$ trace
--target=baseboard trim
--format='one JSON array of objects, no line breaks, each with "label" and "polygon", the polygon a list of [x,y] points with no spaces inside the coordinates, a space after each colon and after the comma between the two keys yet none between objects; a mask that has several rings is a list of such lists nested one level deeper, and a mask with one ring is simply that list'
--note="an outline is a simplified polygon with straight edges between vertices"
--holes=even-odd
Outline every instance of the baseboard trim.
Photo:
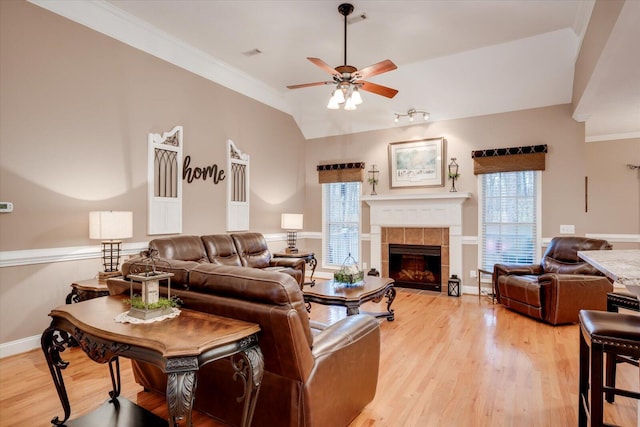
[{"label": "baseboard trim", "polygon": [[41,347],[41,335],[37,335],[1,344],[0,345],[0,359],[22,353],[30,351]]}]

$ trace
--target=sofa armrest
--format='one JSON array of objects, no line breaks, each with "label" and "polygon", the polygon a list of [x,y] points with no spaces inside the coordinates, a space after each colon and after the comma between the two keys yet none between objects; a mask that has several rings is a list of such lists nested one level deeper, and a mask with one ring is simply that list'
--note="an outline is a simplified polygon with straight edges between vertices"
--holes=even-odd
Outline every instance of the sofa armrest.
[{"label": "sofa armrest", "polygon": [[287,267],[303,271],[304,273],[305,269],[306,261],[301,258],[295,258],[273,257],[270,261],[270,266],[280,266]]},{"label": "sofa armrest", "polygon": [[379,324],[372,316],[366,315],[357,315],[355,316],[349,316],[336,323],[324,328],[314,339],[312,351],[314,358],[320,357],[329,353],[334,352],[357,341],[364,336],[373,332],[379,334]]},{"label": "sofa armrest", "polygon": [[539,264],[521,265],[513,264],[494,264],[494,275],[534,275],[539,275],[543,273],[542,266]]},{"label": "sofa armrest", "polygon": [[606,311],[607,307],[607,293],[613,292],[613,286],[607,278],[602,276],[547,273],[539,276],[539,282],[544,288],[546,313],[544,315],[546,321],[555,325],[569,323],[577,323],[579,311],[583,309]]},{"label": "sofa armrest", "polygon": [[124,278],[118,277],[108,278],[106,283],[110,294],[111,295],[129,294],[130,290],[130,282]]},{"label": "sofa armrest", "polygon": [[[371,316],[362,314],[347,317],[323,330],[315,337],[312,352],[315,364],[305,384],[304,407],[309,410],[304,414],[305,420],[302,425],[347,425],[375,396],[377,385],[380,357],[380,328],[377,320]],[[329,400],[326,396],[333,396]]]},{"label": "sofa armrest", "polygon": [[520,265],[516,264],[495,264],[492,276],[493,288],[496,294],[496,299],[501,302],[499,281],[501,276],[505,276],[516,275],[520,276],[529,275],[539,275],[543,273],[541,265],[537,264]]}]

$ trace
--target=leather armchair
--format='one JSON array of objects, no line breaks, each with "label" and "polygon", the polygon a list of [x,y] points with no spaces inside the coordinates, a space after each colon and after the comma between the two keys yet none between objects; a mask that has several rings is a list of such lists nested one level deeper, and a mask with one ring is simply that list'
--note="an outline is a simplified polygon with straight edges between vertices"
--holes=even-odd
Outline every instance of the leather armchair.
[{"label": "leather armchair", "polygon": [[596,269],[578,257],[577,251],[611,249],[611,245],[605,240],[576,237],[555,237],[549,244],[539,264],[525,265],[494,264],[493,283],[498,302],[515,311],[551,324],[577,323],[579,310],[583,309],[596,310],[606,310],[606,295],[613,290],[612,283]]}]

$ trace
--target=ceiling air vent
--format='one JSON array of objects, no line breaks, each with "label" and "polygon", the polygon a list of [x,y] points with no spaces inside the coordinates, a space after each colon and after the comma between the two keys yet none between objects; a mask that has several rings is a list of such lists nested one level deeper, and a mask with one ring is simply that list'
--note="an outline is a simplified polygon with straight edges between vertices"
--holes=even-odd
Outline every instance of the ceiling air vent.
[{"label": "ceiling air vent", "polygon": [[248,51],[243,52],[242,54],[245,56],[249,57],[257,55],[262,53],[261,49],[255,48]]}]

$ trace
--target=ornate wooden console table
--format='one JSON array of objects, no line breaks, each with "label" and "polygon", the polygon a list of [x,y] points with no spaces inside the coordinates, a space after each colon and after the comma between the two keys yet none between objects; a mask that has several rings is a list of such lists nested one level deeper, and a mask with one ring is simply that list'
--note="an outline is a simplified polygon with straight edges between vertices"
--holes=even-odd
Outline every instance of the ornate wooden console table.
[{"label": "ornate wooden console table", "polygon": [[196,385],[196,374],[199,368],[213,361],[227,357],[232,359],[236,377],[244,381],[245,390],[242,426],[250,425],[265,366],[257,340],[259,325],[242,321],[185,309],[176,318],[145,324],[127,324],[114,321],[115,316],[127,310],[121,296],[107,296],[56,308],[49,314],[52,318],[51,326],[43,332],[41,344],[64,411],[63,420],[56,417],[51,421],[53,425],[62,426],[94,425],[90,414],[68,422],[71,411],[62,372],[70,364],[63,360],[61,354],[67,346],[77,343],[91,359],[99,363],[109,363],[113,389],[110,393],[109,408],[99,407],[101,419],[129,418],[133,420],[127,425],[167,425],[167,423],[151,423],[155,415],[119,397],[120,389],[119,356],[147,362],[156,365],[168,375],[166,398],[170,416],[168,425],[176,427],[178,419],[184,418],[187,426],[192,426],[191,414]]}]

